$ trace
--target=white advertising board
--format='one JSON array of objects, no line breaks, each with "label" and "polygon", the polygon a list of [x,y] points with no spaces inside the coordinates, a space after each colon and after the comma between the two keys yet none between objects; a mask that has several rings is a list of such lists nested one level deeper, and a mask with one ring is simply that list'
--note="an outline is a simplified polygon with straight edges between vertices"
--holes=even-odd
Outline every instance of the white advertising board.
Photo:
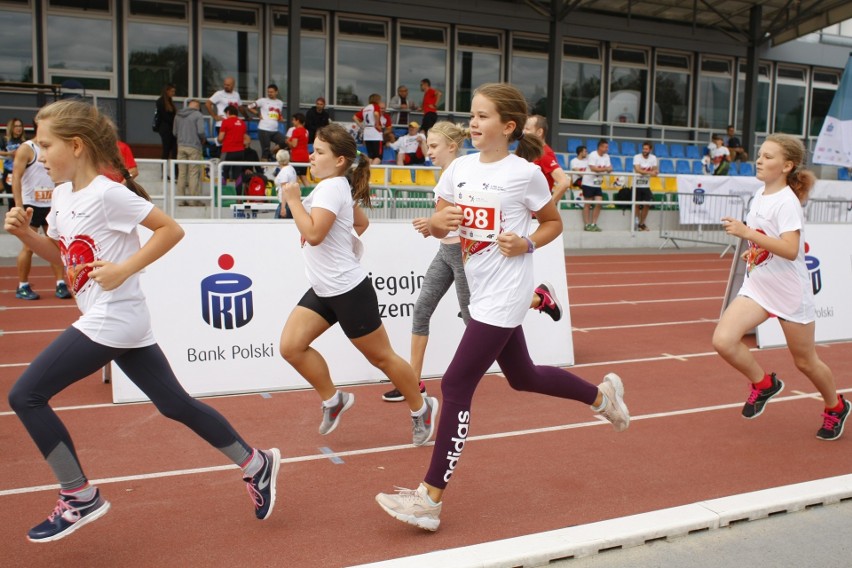
[{"label": "white advertising board", "polygon": [[[816,312],[815,341],[820,342],[847,340],[852,339],[852,302],[849,292],[852,281],[852,249],[848,246],[852,241],[852,225],[832,224],[806,224],[804,231],[807,247],[805,256],[811,278]],[[756,328],[757,341],[759,348],[785,346],[786,341],[777,318],[771,318]]]},{"label": "white advertising board", "polygon": [[[310,385],[278,354],[279,335],[287,318],[308,288],[296,226],[290,221],[247,220],[243,222],[183,221],[186,236],[173,250],[146,269],[141,279],[151,312],[154,334],[183,386],[194,396],[306,388]],[[425,239],[406,222],[373,222],[362,237],[365,251],[361,261],[370,274],[379,299],[384,323],[396,353],[409,359],[412,312],[425,273],[439,246],[437,239]],[[536,281],[547,280],[553,285],[566,313],[558,323],[531,309],[523,325],[532,358],[536,363],[570,367],[574,362],[563,244],[561,238],[535,251]],[[451,288],[432,317],[423,375],[440,376],[446,370],[463,332],[455,291]],[[386,379],[351,344],[336,325],[313,344],[326,359],[336,384],[373,382]],[[147,399],[114,364],[112,370],[113,399],[116,403]]]}]

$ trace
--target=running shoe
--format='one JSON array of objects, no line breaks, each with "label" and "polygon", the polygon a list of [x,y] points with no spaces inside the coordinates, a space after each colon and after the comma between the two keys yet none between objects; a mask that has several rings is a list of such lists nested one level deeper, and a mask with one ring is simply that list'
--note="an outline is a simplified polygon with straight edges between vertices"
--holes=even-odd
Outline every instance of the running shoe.
[{"label": "running shoe", "polygon": [[553,285],[545,281],[537,286],[534,292],[539,295],[541,299],[540,305],[534,309],[551,317],[555,321],[559,321],[562,316],[562,308],[554,292]]},{"label": "running shoe", "polygon": [[600,232],[603,230],[596,224],[592,224],[589,230],[593,232]]},{"label": "running shoe", "polygon": [[60,497],[55,508],[45,521],[29,530],[27,537],[31,542],[49,542],[58,540],[69,535],[83,526],[105,515],[110,508],[110,502],[102,500],[98,489],[96,489],[93,499],[86,501],[78,500],[71,496],[60,493]]},{"label": "running shoe", "polygon": [[16,289],[16,298],[26,300],[37,300],[41,297],[37,293],[32,290],[29,284],[24,284],[26,285],[21,286]]},{"label": "running shoe", "polygon": [[56,297],[62,299],[67,299],[72,297],[67,285],[63,282],[57,284],[55,294]]},{"label": "running shoe", "polygon": [[[404,396],[400,392],[396,387],[392,390],[388,391],[382,395],[382,400],[390,402],[400,402],[405,400]],[[419,383],[419,387],[421,395],[426,396],[426,390],[425,385],[422,380]]]},{"label": "running shoe", "polygon": [[624,390],[623,383],[619,376],[614,373],[609,373],[604,377],[604,381],[598,387],[601,392],[606,396],[607,405],[598,413],[612,423],[616,431],[619,432],[626,430],[630,422],[630,416],[628,408],[623,400]]},{"label": "running shoe", "polygon": [[323,418],[318,432],[322,435],[328,435],[335,430],[339,423],[341,415],[353,405],[355,399],[354,395],[339,390],[340,393],[339,402],[335,405],[329,408],[322,406]]},{"label": "running shoe", "polygon": [[246,483],[248,493],[253,502],[256,516],[259,520],[264,520],[270,516],[275,505],[276,493],[276,483],[280,465],[280,451],[276,447],[266,451],[260,451],[264,463],[260,470],[253,476],[243,478]]},{"label": "running shoe", "polygon": [[822,414],[824,421],[822,428],[817,432],[817,438],[828,441],[835,440],[841,436],[843,432],[845,421],[849,414],[852,407],[852,403],[844,399],[842,395],[838,395],[843,402],[844,407],[841,412],[835,412],[829,411]]},{"label": "running shoe", "polygon": [[412,429],[413,445],[418,446],[425,445],[431,438],[435,430],[435,423],[438,413],[439,403],[435,397],[424,397],[424,403],[427,407],[421,416],[412,416]]},{"label": "running shoe", "polygon": [[397,488],[395,494],[378,494],[375,498],[380,507],[393,517],[401,521],[429,531],[436,531],[440,523],[439,517],[442,506],[441,502],[436,504],[428,497],[427,489],[422,483],[416,490]]},{"label": "running shoe", "polygon": [[590,224],[585,224],[584,229],[584,231],[592,231],[592,225]]},{"label": "running shoe", "polygon": [[771,374],[772,385],[765,389],[759,389],[756,385],[752,384],[750,394],[742,410],[742,416],[748,419],[752,419],[762,414],[764,407],[769,400],[784,390],[784,382],[777,378],[775,373]]}]

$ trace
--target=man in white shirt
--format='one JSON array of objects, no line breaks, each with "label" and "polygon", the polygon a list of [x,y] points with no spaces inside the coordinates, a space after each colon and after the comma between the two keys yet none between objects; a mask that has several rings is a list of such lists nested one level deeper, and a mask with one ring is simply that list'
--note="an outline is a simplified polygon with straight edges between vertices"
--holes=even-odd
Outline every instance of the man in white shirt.
[{"label": "man in white shirt", "polygon": [[[598,232],[602,231],[597,225],[597,220],[601,211],[603,175],[613,171],[608,153],[608,141],[602,138],[598,143],[597,150],[590,153],[588,157],[588,169],[591,173],[583,175],[581,188],[583,193],[584,204],[583,209],[584,231]],[[593,201],[595,205],[591,206]]]},{"label": "man in white shirt", "polygon": [[420,165],[425,163],[425,158],[427,150],[426,137],[423,133],[419,132],[420,126],[418,122],[410,122],[408,125],[408,133],[402,136],[389,146],[397,152],[396,161],[397,165]]},{"label": "man in white shirt", "polygon": [[235,79],[232,77],[226,77],[223,82],[223,89],[216,91],[206,102],[206,108],[208,112],[216,121],[215,125],[217,129],[221,126],[221,122],[225,118],[225,108],[229,106],[233,106],[239,109],[242,105],[241,97],[235,89]]},{"label": "man in white shirt", "polygon": [[260,117],[258,128],[258,136],[262,152],[261,159],[266,161],[271,159],[270,145],[273,141],[280,148],[287,148],[286,138],[279,130],[279,124],[286,123],[283,112],[284,104],[279,98],[279,90],[276,84],[268,84],[267,89],[267,97],[261,98],[247,106],[249,112]]},{"label": "man in white shirt", "polygon": [[[636,174],[634,185],[635,191],[635,196],[637,201],[650,202],[653,201],[653,195],[650,188],[650,178],[659,174],[659,170],[658,161],[655,155],[651,153],[651,142],[645,141],[642,146],[642,153],[634,155],[633,162],[633,169]],[[649,204],[641,204],[636,206],[636,216],[638,223],[638,229],[642,231],[647,231],[648,229],[645,223],[651,205]]]}]

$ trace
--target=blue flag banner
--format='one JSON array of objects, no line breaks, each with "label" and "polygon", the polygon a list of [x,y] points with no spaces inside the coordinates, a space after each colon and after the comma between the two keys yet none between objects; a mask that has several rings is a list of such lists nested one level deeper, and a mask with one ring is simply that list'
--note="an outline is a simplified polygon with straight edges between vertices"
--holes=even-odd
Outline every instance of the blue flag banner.
[{"label": "blue flag banner", "polygon": [[843,167],[852,167],[852,55],[851,53],[839,85],[819,135],[813,157],[813,163]]}]

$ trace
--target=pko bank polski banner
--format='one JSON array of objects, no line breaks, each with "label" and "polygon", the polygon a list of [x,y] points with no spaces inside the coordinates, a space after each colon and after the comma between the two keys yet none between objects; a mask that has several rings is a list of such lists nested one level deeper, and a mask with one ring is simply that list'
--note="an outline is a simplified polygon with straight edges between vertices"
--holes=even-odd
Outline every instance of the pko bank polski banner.
[{"label": "pko bank polski banner", "polygon": [[[806,250],[805,257],[809,272],[816,312],[815,337],[816,342],[842,341],[852,339],[852,297],[849,292],[852,285],[852,249],[848,246],[852,241],[852,225],[842,224],[806,224],[804,231],[806,242]],[[786,341],[780,324],[776,318],[771,318],[756,328],[757,341],[759,348],[786,346]]]},{"label": "pko bank polski banner", "polygon": [[[154,334],[184,388],[194,396],[306,388],[310,385],[279,355],[279,337],[289,315],[308,288],[297,229],[292,221],[248,220],[236,222],[182,221],[186,236],[172,251],[148,267],[141,277],[152,318]],[[435,238],[424,239],[408,222],[373,222],[362,237],[365,250],[361,263],[368,271],[377,293],[383,323],[396,353],[409,360],[412,314],[426,271],[440,245]],[[536,282],[546,280],[553,284],[565,310],[559,323],[546,316],[530,309],[523,326],[533,360],[537,363],[566,366],[574,364],[563,245],[561,238],[535,251]],[[432,316],[423,376],[440,376],[445,372],[464,331],[455,292],[452,286]],[[326,358],[335,384],[367,383],[387,379],[381,372],[370,365],[336,324],[312,345]],[[114,403],[138,401],[147,399],[114,364],[112,378]]]}]

